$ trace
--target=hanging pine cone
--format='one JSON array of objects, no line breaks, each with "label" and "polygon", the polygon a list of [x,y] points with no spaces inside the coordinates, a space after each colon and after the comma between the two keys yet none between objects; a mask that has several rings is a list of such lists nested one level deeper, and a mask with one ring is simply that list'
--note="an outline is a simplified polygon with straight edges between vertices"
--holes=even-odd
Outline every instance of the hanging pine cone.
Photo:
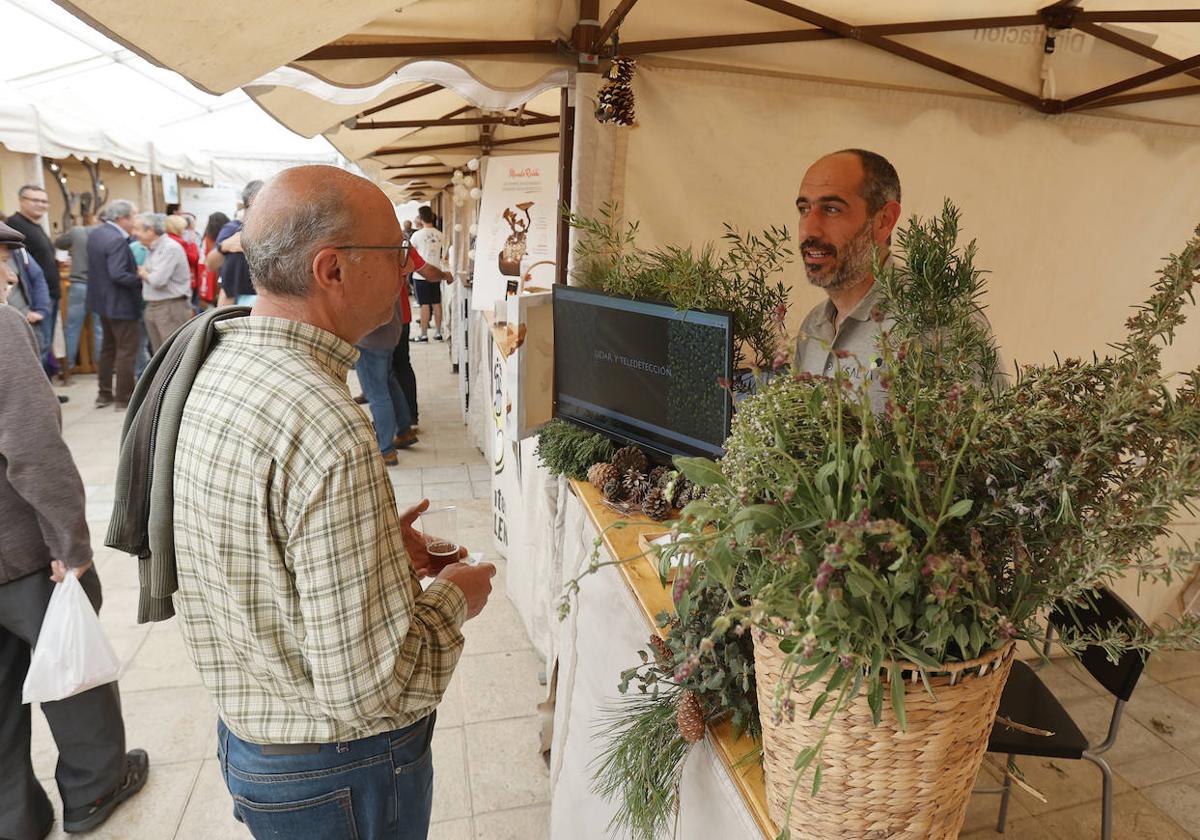
[{"label": "hanging pine cone", "polygon": [[659,667],[664,668],[669,668],[673,666],[674,659],[674,655],[665,639],[654,633],[650,638],[649,643],[655,654],[656,662]]},{"label": "hanging pine cone", "polygon": [[645,497],[642,503],[642,510],[644,514],[653,520],[658,521],[662,521],[668,518],[671,510],[671,505],[660,489],[652,489]]},{"label": "hanging pine cone", "polygon": [[648,480],[652,486],[661,488],[662,484],[662,478],[672,471],[668,467],[659,465],[651,469],[648,475]]},{"label": "hanging pine cone", "polygon": [[681,734],[688,743],[694,743],[704,738],[705,728],[704,716],[698,699],[694,692],[689,690],[682,693],[677,706],[677,726]]},{"label": "hanging pine cone", "polygon": [[634,103],[634,96],[631,83],[637,61],[626,58],[618,57],[614,58],[606,75],[609,81],[605,83],[598,93],[595,116],[600,122],[628,126],[635,122]]},{"label": "hanging pine cone", "polygon": [[635,446],[627,446],[618,450],[614,455],[611,462],[619,471],[622,476],[630,470],[634,470],[640,473],[646,470],[648,463],[646,455]]},{"label": "hanging pine cone", "polygon": [[588,479],[591,484],[599,490],[602,490],[609,480],[620,478],[620,472],[612,464],[605,462],[598,462],[590,467],[587,474]]},{"label": "hanging pine cone", "polygon": [[626,500],[640,505],[652,488],[645,474],[631,469],[625,473],[622,479],[622,486]]},{"label": "hanging pine cone", "polygon": [[602,491],[605,499],[615,503],[623,500],[624,493],[620,479],[613,478],[605,484]]}]

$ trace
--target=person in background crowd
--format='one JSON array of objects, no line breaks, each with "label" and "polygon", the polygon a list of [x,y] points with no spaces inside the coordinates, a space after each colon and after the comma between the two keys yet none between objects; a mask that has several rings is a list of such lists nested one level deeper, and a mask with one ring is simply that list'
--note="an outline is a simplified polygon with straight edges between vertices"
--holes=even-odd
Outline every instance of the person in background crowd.
[{"label": "person in background crowd", "polygon": [[202,258],[198,268],[199,279],[197,289],[197,296],[200,308],[204,310],[212,307],[217,304],[219,293],[218,272],[210,270],[207,265],[209,256],[215,251],[217,238],[223,227],[229,223],[229,217],[220,211],[210,214],[204,231],[201,250]]},{"label": "person in background crowd", "polygon": [[207,256],[206,265],[210,272],[219,272],[221,292],[219,301],[222,306],[233,303],[246,306],[253,306],[256,294],[250,271],[241,247],[240,234],[245,219],[263,183],[260,179],[247,183],[242,194],[242,218],[227,223],[218,234],[216,241],[217,247]]},{"label": "person in background crowd", "polygon": [[49,311],[46,317],[40,321],[35,329],[40,330],[43,352],[52,346],[55,325],[58,318],[61,290],[60,274],[54,246],[42,225],[49,206],[47,193],[42,187],[35,185],[25,185],[18,190],[19,210],[9,216],[7,223],[25,236],[25,248],[40,268],[46,284],[49,297]]},{"label": "person in background crowd", "polygon": [[[129,201],[117,200],[107,205],[101,213],[103,222],[89,233],[87,248],[89,275],[87,302],[88,310],[101,316],[102,340],[98,371],[98,394],[95,407],[101,408],[115,404],[117,410],[124,411],[133,392],[135,365],[142,339],[142,282],[129,240],[134,228],[136,209]],[[113,388],[114,375],[116,380],[115,392]]]},{"label": "person in background crowd", "polygon": [[0,284],[7,294],[8,305],[19,312],[33,328],[38,345],[38,358],[42,358],[44,335],[39,325],[49,316],[50,306],[46,284],[39,265],[24,250],[25,234],[4,223],[0,223]]},{"label": "person in background crowd", "polygon": [[401,310],[401,331],[399,340],[393,351],[391,364],[392,374],[398,382],[408,404],[412,424],[411,429],[415,433],[419,430],[419,411],[416,375],[411,363],[411,355],[409,346],[412,317],[412,307],[408,292],[408,283],[406,274],[406,281],[398,300]]},{"label": "person in background crowd", "polygon": [[187,258],[190,283],[189,300],[194,312],[198,310],[196,289],[199,281],[199,264],[200,256],[198,247],[187,238],[187,219],[181,215],[168,215],[165,224],[168,236],[183,248]]},{"label": "person in background crowd", "polygon": [[[443,341],[442,329],[443,315],[440,280],[428,280],[414,276],[417,300],[420,305],[420,335],[411,340],[415,342],[427,342],[431,311],[435,325],[434,340]],[[444,268],[441,257],[442,247],[442,235],[434,225],[434,214],[429,206],[421,206],[418,212],[417,228],[410,238],[411,245],[426,263],[440,270]]]},{"label": "person in background crowd", "polygon": [[[79,363],[78,353],[85,320],[88,316],[87,305],[88,262],[87,243],[90,233],[95,227],[94,217],[86,216],[82,225],[75,225],[55,239],[55,247],[68,252],[71,258],[65,336],[67,351],[67,364],[71,366]],[[99,360],[102,331],[99,315],[91,313],[94,344],[92,358],[94,362]]]},{"label": "person in background crowd", "polygon": [[404,220],[402,226],[402,234],[406,242],[410,241],[411,236],[414,231],[412,220]]},{"label": "person in background crowd", "polygon": [[146,303],[143,316],[152,355],[167,338],[193,315],[190,302],[191,278],[187,256],[182,245],[166,233],[167,217],[156,213],[145,213],[137,218],[136,236],[149,253],[145,262],[137,271],[144,284],[142,294]]},{"label": "person in background crowd", "polygon": [[[178,587],[172,598],[185,644],[218,709],[218,760],[238,816],[255,837],[425,838],[428,831],[433,792],[431,753],[435,714],[463,650],[462,624],[485,608],[495,568],[458,562],[467,549],[440,560],[430,554],[423,535],[411,526],[428,502],[399,515],[375,435],[346,389],[346,374],[358,356],[353,345],[394,316],[406,249],[390,202],[375,184],[333,166],[304,166],[285,170],[264,187],[249,215],[242,240],[259,296],[250,316],[214,323],[218,339],[191,383],[179,424],[174,456],[172,531]],[[423,590],[420,577],[435,577]]]},{"label": "person in background crowd", "polygon": [[[22,688],[55,583],[74,573],[97,612],[102,604],[101,584],[94,566],[85,512],[84,486],[61,434],[61,413],[38,360],[36,340],[28,322],[10,306],[3,305],[8,284],[0,282],[0,455],[0,619],[0,836],[17,840],[39,840],[49,834],[55,818],[51,802],[35,776],[30,754],[32,707],[22,702]],[[88,832],[103,823],[120,804],[142,788],[148,776],[149,760],[144,750],[125,751],[125,733],[116,681],[58,701],[39,704],[58,751],[55,778],[63,804],[63,828],[68,832]],[[7,248],[20,233],[0,223],[0,241]]]},{"label": "person in background crowd", "polygon": [[201,236],[197,228],[197,220],[195,215],[187,211],[184,211],[178,214],[184,218],[186,225],[186,229],[183,237],[186,241],[199,248],[201,241]]}]

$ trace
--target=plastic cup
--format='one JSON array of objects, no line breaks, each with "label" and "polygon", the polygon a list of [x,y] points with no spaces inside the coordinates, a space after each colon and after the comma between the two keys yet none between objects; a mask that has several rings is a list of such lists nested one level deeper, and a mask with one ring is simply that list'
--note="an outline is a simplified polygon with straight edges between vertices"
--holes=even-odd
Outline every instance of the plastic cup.
[{"label": "plastic cup", "polygon": [[457,521],[457,509],[454,505],[425,511],[420,515],[421,527],[431,559],[443,561],[457,559],[459,548]]}]

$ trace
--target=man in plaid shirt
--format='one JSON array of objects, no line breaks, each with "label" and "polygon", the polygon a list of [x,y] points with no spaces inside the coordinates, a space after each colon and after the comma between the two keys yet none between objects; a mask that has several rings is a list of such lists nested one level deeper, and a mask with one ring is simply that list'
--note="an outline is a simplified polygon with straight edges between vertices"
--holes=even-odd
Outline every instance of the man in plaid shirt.
[{"label": "man in plaid shirt", "polygon": [[[462,624],[485,606],[495,569],[490,564],[434,563],[412,524],[427,502],[400,516],[369,419],[347,391],[346,374],[357,358],[353,343],[388,320],[411,264],[389,199],[369,181],[332,167],[308,166],[286,170],[261,190],[241,238],[259,296],[250,316],[218,323],[219,340],[196,377],[182,415],[174,467],[176,561],[179,587],[174,600],[189,653],[220,711],[218,756],[238,816],[257,837],[425,838],[433,793],[430,745],[435,711],[463,649]],[[423,590],[419,577],[436,578]]]}]

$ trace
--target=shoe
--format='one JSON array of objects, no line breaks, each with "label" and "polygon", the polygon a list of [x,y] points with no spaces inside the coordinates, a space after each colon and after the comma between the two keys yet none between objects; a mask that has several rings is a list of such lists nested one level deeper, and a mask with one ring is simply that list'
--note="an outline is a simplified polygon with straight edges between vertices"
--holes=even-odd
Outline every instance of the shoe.
[{"label": "shoe", "polygon": [[65,404],[69,402],[69,396],[63,395],[58,395],[57,397],[59,404]]},{"label": "shoe", "polygon": [[418,436],[411,427],[405,434],[396,436],[393,441],[394,445],[397,449],[405,449],[419,442]]},{"label": "shoe", "polygon": [[398,454],[394,451],[381,455],[385,466],[397,466],[399,462]]},{"label": "shoe", "polygon": [[353,397],[355,404],[363,405],[368,403],[368,399],[365,394],[361,394]]},{"label": "shoe", "polygon": [[113,399],[110,397],[99,396],[95,401],[94,406],[97,408],[104,408],[112,405]]},{"label": "shoe", "polygon": [[413,343],[423,343],[428,342],[428,337],[423,335],[422,336],[414,337],[409,340]]},{"label": "shoe", "polygon": [[115,411],[119,412],[123,412],[127,410],[129,403],[127,402],[114,402],[113,404]]},{"label": "shoe", "polygon": [[435,341],[443,341],[443,335],[439,332],[440,333],[435,333],[434,338]]},{"label": "shoe", "polygon": [[117,806],[136,793],[143,787],[148,777],[149,765],[147,752],[138,748],[128,752],[126,757],[124,778],[119,786],[112,792],[88,805],[64,810],[63,828],[66,833],[81,833],[93,830],[108,819]]}]

